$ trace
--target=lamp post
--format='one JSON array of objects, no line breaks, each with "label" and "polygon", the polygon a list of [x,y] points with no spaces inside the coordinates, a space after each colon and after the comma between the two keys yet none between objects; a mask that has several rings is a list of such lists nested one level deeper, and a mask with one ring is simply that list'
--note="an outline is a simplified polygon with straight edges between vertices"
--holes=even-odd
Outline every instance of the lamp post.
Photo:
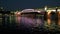
[{"label": "lamp post", "polygon": [[47,6],[45,6],[44,11],[45,9],[44,19],[47,20],[46,18],[47,16]]},{"label": "lamp post", "polygon": [[47,6],[45,6],[44,10],[47,11]]},{"label": "lamp post", "polygon": [[58,7],[56,7],[56,26],[57,24],[58,18],[58,14],[57,13]]}]

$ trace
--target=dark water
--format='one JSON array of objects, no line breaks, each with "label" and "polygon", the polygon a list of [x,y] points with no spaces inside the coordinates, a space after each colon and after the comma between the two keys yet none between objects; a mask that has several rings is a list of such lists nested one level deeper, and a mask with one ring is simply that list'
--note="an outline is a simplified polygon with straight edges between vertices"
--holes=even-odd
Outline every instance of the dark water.
[{"label": "dark water", "polygon": [[[44,16],[37,17],[33,18],[23,17],[24,16],[20,17],[22,16],[10,15],[2,15],[1,19],[2,18],[1,20],[0,18],[0,31],[7,32],[20,32],[31,33],[35,33],[33,32],[37,33],[48,32],[46,33],[55,32],[53,33],[58,32],[55,28],[56,28],[55,23],[51,24],[53,25],[49,27],[48,25],[47,27],[47,24],[48,22],[44,20]],[[50,19],[49,18],[49,20],[50,20]],[[53,20],[53,22],[54,22],[54,21]],[[51,30],[51,28],[52,28],[52,29]]]}]

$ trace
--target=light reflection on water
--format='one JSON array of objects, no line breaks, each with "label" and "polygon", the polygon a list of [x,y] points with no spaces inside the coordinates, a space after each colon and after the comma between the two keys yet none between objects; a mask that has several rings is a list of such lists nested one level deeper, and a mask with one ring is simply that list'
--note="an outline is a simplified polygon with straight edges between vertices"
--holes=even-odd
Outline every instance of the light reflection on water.
[{"label": "light reflection on water", "polygon": [[[14,27],[19,26],[19,28],[21,24],[25,27],[29,27],[40,26],[40,27],[44,25],[45,21],[44,23],[44,17],[40,17],[32,18],[24,17],[13,15],[14,16],[8,15],[10,16],[4,15],[6,16],[3,16],[1,20],[2,22],[0,25],[2,24],[5,28],[5,26],[9,27],[13,27],[12,26]],[[54,24],[52,22],[54,21],[50,19],[47,19],[46,23],[48,23],[48,25],[51,25],[51,23]],[[60,19],[58,19],[58,25],[60,25]],[[60,18],[60,17],[59,16],[59,18]]]},{"label": "light reflection on water", "polygon": [[[43,17],[39,18],[31,18],[18,16],[14,15],[13,16],[11,15],[10,15],[6,16],[8,15],[3,15],[2,20],[2,25],[0,26],[4,26],[5,28],[5,26],[9,27],[14,26],[12,27],[20,26],[21,24],[26,27],[30,27],[37,26],[42,26],[44,22],[44,18]],[[15,25],[16,25],[17,26],[15,26]]]},{"label": "light reflection on water", "polygon": [[47,19],[48,26],[49,25],[51,25],[51,19]]},{"label": "light reflection on water", "polygon": [[30,27],[28,26],[32,27],[38,25],[43,25],[43,19],[42,18],[40,19],[36,18],[32,18],[24,17],[16,16],[16,22],[20,24],[19,25],[23,24],[25,27]]},{"label": "light reflection on water", "polygon": [[60,25],[60,11],[58,14],[58,25]]},{"label": "light reflection on water", "polygon": [[17,16],[15,17],[16,23],[20,24],[21,18],[22,17]]}]

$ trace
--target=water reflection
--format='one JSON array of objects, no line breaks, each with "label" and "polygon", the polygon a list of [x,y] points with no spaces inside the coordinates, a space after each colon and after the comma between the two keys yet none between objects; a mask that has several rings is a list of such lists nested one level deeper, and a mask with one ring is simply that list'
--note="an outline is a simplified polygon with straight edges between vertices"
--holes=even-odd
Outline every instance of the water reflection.
[{"label": "water reflection", "polygon": [[20,16],[14,16],[16,17],[15,20],[16,18],[16,23],[20,24],[21,18]]},{"label": "water reflection", "polygon": [[[26,28],[37,26],[42,26],[44,22],[44,18],[42,16],[38,17],[37,15],[37,18],[33,16],[31,18],[30,14],[28,18],[28,16],[16,16],[16,22],[20,24],[19,25],[23,26],[24,27],[28,27]],[[40,19],[40,17],[41,17],[41,18]]]},{"label": "water reflection", "polygon": [[[19,28],[17,29],[24,28],[28,28],[37,27],[41,27],[45,26],[44,23],[47,23],[49,25],[55,25],[53,26],[54,28],[56,24],[55,24],[56,22],[56,14],[53,15],[49,13],[47,13],[47,17],[46,17],[47,19],[48,20],[44,22],[44,16],[36,16],[35,14],[35,16],[31,14],[30,16],[29,14],[22,16],[10,15],[5,14],[4,16],[3,14],[1,21],[2,19],[2,24],[3,28],[7,28],[14,29]],[[58,25],[60,25],[60,11],[58,14]]]},{"label": "water reflection", "polygon": [[58,12],[58,24],[60,27],[60,12]]},{"label": "water reflection", "polygon": [[51,25],[51,12],[47,12],[47,21],[48,25]]},{"label": "water reflection", "polygon": [[6,14],[2,16],[2,26],[5,28],[9,27],[9,23],[10,25],[9,20],[9,16]]},{"label": "water reflection", "polygon": [[48,26],[49,25],[51,25],[51,19],[47,19]]}]

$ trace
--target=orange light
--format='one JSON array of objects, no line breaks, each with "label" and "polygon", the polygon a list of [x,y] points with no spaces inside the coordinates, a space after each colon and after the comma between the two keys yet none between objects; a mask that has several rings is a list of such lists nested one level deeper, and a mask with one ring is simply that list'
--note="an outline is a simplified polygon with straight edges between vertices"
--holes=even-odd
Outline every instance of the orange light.
[{"label": "orange light", "polygon": [[15,12],[15,14],[16,16],[20,16],[21,14],[21,12]]},{"label": "orange light", "polygon": [[52,12],[50,11],[48,12],[47,13],[47,22],[49,26],[51,23],[51,17],[50,19],[51,15],[50,13]]},{"label": "orange light", "polygon": [[60,15],[60,12],[59,13]]},{"label": "orange light", "polygon": [[49,19],[47,19],[48,25],[52,24],[51,23],[51,20]]},{"label": "orange light", "polygon": [[60,11],[58,14],[58,24],[60,27]]},{"label": "orange light", "polygon": [[50,10],[48,13],[48,16],[51,12]]}]

